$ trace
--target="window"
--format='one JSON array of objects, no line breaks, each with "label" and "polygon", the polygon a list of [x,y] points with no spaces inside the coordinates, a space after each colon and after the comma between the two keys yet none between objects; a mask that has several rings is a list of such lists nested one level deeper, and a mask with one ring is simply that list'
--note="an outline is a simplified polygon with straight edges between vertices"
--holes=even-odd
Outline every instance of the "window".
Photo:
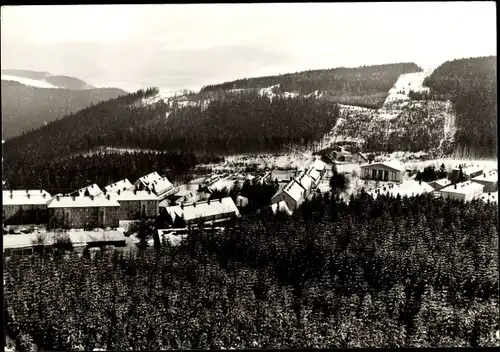
[{"label": "window", "polygon": [[389,179],[389,171],[384,171],[384,181],[388,181]]},{"label": "window", "polygon": [[373,169],[372,170],[372,179],[374,179],[374,181],[377,177],[377,170]]}]

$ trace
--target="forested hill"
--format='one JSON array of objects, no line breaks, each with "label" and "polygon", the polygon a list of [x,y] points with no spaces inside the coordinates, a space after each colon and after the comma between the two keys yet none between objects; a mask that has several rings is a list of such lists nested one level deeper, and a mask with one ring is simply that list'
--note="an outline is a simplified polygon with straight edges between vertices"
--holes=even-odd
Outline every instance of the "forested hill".
[{"label": "forested hill", "polygon": [[45,124],[59,119],[69,114],[74,113],[89,106],[89,105],[115,98],[121,95],[128,94],[124,91],[116,88],[99,88],[80,90],[74,90],[54,88],[42,88],[25,85],[15,81],[6,80],[2,80],[1,88],[2,138],[6,140],[20,135],[25,132],[35,129]]},{"label": "forested hill", "polygon": [[276,92],[296,92],[302,94],[309,94],[316,91],[342,104],[353,105],[375,108],[381,107],[389,92],[401,74],[417,72],[422,72],[421,68],[414,63],[397,63],[391,64],[367,66],[348,68],[343,67],[332,69],[311,70],[280,75],[241,79],[214,85],[209,85],[202,88],[200,93],[212,92],[219,90],[265,88],[277,85]]},{"label": "forested hill", "polygon": [[161,100],[153,105],[133,104],[145,97],[157,95],[157,90],[152,89],[120,97],[82,110],[25,135],[7,141],[4,145],[4,155],[6,168],[10,160],[24,159],[34,162],[49,161],[74,154],[87,152],[102,146],[129,148],[140,148],[157,150],[210,152],[224,154],[238,152],[255,152],[280,150],[290,144],[305,144],[318,139],[335,125],[339,112],[338,105],[332,102],[309,97],[282,98],[276,97],[272,100],[268,97],[253,93],[228,94],[223,98],[210,102],[207,107],[202,105],[173,108]]},{"label": "forested hill", "polygon": [[457,130],[455,138],[459,147],[479,155],[488,156],[497,156],[497,78],[496,74],[497,60],[496,56],[490,56],[447,61],[440,66],[424,81],[424,85],[430,88],[432,99],[450,99],[454,104],[457,114],[456,124]]},{"label": "forested hill", "polygon": [[159,93],[155,87],[120,96],[85,108],[77,112],[69,114],[62,119],[53,121],[38,129],[6,141],[3,147],[4,158],[13,160],[22,158],[26,160],[47,160],[83,151],[87,151],[92,142],[104,145],[109,136],[114,135],[120,131],[135,127],[135,123],[143,121],[142,117],[146,114],[155,111],[155,107],[135,108],[131,105],[141,99]]}]

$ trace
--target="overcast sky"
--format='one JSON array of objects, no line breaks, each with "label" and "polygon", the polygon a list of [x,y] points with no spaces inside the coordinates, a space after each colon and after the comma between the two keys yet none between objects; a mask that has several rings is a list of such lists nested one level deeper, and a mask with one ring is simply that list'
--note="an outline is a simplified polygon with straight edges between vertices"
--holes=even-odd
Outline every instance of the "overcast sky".
[{"label": "overcast sky", "polygon": [[97,86],[118,86],[129,91],[154,84],[166,91],[188,88],[197,90],[204,85],[246,77],[292,72],[308,69],[329,68],[399,62],[415,62],[422,66],[436,66],[448,59],[477,56],[496,55],[496,10],[494,2],[464,2],[422,3],[356,3],[250,4],[228,4],[69,6],[15,6],[1,7],[1,68],[40,70],[56,74],[75,76]]}]

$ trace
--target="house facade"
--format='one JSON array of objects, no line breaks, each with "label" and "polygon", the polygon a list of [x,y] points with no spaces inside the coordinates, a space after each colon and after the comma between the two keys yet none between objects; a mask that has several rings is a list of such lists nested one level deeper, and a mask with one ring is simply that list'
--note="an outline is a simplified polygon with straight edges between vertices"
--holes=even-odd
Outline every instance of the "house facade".
[{"label": "house facade", "polygon": [[220,223],[235,218],[240,217],[240,213],[234,202],[230,197],[227,197],[216,200],[211,200],[187,204],[182,204],[178,206],[167,207],[166,210],[174,221],[178,217],[182,218],[185,222],[187,226],[197,225],[201,223],[206,224]]},{"label": "house facade", "polygon": [[44,224],[48,222],[48,209],[47,205],[51,198],[50,194],[42,190],[17,190],[15,191],[3,191],[2,210],[3,210],[2,219],[4,225]]},{"label": "house facade", "polygon": [[293,212],[302,204],[306,196],[306,190],[295,180],[290,181],[284,188],[280,190],[272,197],[271,201],[271,205],[276,203],[285,202],[288,209]]},{"label": "house facade", "polygon": [[129,190],[123,191],[119,190],[115,193],[110,194],[111,199],[115,200],[120,204],[120,208],[118,210],[118,216],[119,220],[135,220],[143,218],[151,218],[156,217],[159,213],[159,201],[157,196],[149,190],[138,191],[136,190]]},{"label": "house facade", "polygon": [[57,196],[48,204],[49,222],[49,228],[96,228],[119,227],[118,208],[119,210],[120,204],[108,195],[100,197],[89,196],[75,197],[65,197]]},{"label": "house facade", "polygon": [[404,167],[400,164],[396,162],[376,162],[374,163],[361,165],[361,178],[367,180],[389,181],[394,182],[401,182],[403,177]]},{"label": "house facade", "polygon": [[160,201],[164,200],[166,198],[171,195],[175,194],[175,188],[171,182],[165,177],[161,177],[157,172],[154,172],[140,178],[134,183],[134,187],[139,190],[149,190],[156,194]]}]

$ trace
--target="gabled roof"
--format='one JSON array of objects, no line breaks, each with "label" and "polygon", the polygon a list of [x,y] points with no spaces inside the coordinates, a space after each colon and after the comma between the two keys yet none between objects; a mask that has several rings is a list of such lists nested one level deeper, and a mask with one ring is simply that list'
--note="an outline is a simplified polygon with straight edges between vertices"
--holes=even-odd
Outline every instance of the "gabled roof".
[{"label": "gabled roof", "polygon": [[116,201],[117,200],[102,196],[96,197],[88,196],[72,197],[68,196],[60,197],[56,196],[48,203],[48,208],[75,208],[84,207],[82,208],[91,207],[118,207],[121,205]]},{"label": "gabled roof", "polygon": [[311,164],[316,170],[321,171],[325,170],[326,166],[326,162],[325,164],[322,160],[319,159],[317,159]]},{"label": "gabled roof", "polygon": [[425,182],[421,182],[413,180],[409,180],[402,182],[399,186],[399,190],[401,195],[405,194],[409,196],[412,195],[417,195],[425,193],[433,192],[434,188],[427,183]]},{"label": "gabled roof", "polygon": [[2,194],[3,197],[2,202],[3,205],[40,205],[47,204],[51,199],[51,195],[47,192],[43,190],[23,190],[25,191],[17,190],[11,191],[3,191]]},{"label": "gabled roof", "polygon": [[98,184],[93,184],[86,187],[82,188],[77,191],[78,192],[80,196],[84,196],[86,191],[88,190],[89,194],[89,195],[96,196],[102,194],[102,190],[96,185]]},{"label": "gabled roof", "polygon": [[312,177],[307,173],[306,172],[302,172],[299,176],[297,176],[295,180],[307,191],[311,189],[313,181]]},{"label": "gabled roof", "polygon": [[278,192],[285,192],[293,199],[298,202],[303,198],[303,195],[305,191],[303,187],[302,187],[295,179],[290,182],[280,191]]},{"label": "gabled roof", "polygon": [[138,179],[136,183],[141,183],[152,191],[154,187],[154,191],[158,196],[173,189],[173,185],[166,177],[162,177],[155,171]]},{"label": "gabled roof", "polygon": [[314,168],[310,168],[308,172],[309,175],[314,181],[316,183],[321,179],[321,175],[319,171],[318,170]]},{"label": "gabled roof", "polygon": [[388,168],[392,169],[396,171],[402,172],[406,169],[405,168],[403,164],[396,160],[390,160],[392,161],[379,162],[375,162],[370,164],[366,164],[360,165],[360,168],[373,168],[379,166],[384,166]]},{"label": "gabled roof", "polygon": [[118,181],[105,187],[105,190],[108,192],[115,192],[119,190],[123,191],[126,190],[130,190],[134,188],[134,187],[127,178],[122,180]]},{"label": "gabled roof", "polygon": [[213,200],[181,205],[178,205],[165,208],[173,218],[175,216],[184,217],[185,221],[195,220],[201,218],[225,214],[234,214],[237,216],[241,216],[238,209],[230,197],[226,197],[217,200]]},{"label": "gabled roof", "polygon": [[123,191],[118,191],[115,193],[110,194],[110,198],[119,201],[135,201],[158,200],[158,196],[152,192],[148,192],[147,190],[136,191],[130,190],[127,190]]}]

